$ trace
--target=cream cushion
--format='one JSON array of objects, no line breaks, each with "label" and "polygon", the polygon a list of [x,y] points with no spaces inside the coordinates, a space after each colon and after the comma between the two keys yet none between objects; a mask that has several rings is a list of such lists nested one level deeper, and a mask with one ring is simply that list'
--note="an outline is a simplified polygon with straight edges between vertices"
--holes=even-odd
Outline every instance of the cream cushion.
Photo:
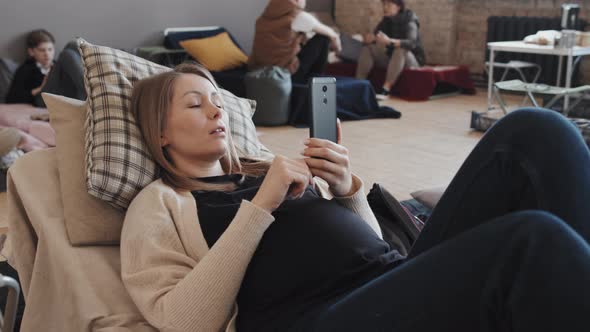
[{"label": "cream cushion", "polygon": [[430,209],[434,209],[438,203],[438,202],[446,190],[446,186],[437,187],[413,192],[410,195],[419,202],[423,205]]},{"label": "cream cushion", "polygon": [[63,205],[66,230],[71,245],[82,245],[115,244],[119,242],[124,214],[110,205],[103,201],[87,193],[84,157],[85,153],[84,144],[85,130],[84,126],[87,106],[86,102],[55,95],[43,93],[43,98],[47,106],[50,116],[50,122],[56,133],[56,143],[60,189]]}]

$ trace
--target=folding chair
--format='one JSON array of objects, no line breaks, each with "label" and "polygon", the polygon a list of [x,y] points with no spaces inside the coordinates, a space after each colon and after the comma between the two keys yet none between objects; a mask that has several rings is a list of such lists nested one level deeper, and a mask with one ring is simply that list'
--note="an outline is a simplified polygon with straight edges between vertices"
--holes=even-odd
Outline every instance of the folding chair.
[{"label": "folding chair", "polygon": [[[506,78],[510,70],[516,71],[524,82],[529,82],[524,74],[523,69],[530,68],[535,68],[535,74],[533,78],[529,83],[536,83],[541,73],[541,68],[539,64],[529,62],[513,60],[506,63],[494,62],[494,68],[503,68],[505,69],[499,81],[504,81]],[[489,75],[489,62],[485,62],[485,70]]]},{"label": "folding chair", "polygon": [[558,100],[567,96],[573,97],[577,97],[577,99],[570,103],[569,108],[561,110],[566,117],[569,111],[580,103],[587,92],[590,91],[590,85],[586,85],[573,88],[569,88],[557,87],[543,84],[527,83],[517,80],[511,80],[509,81],[503,81],[494,83],[493,93],[500,106],[505,114],[507,113],[507,105],[500,93],[500,91],[508,91],[524,93],[535,107],[540,107],[536,101],[534,95],[536,93],[547,95],[553,95],[553,98],[546,104],[542,107],[551,108]]},{"label": "folding chair", "polygon": [[8,287],[8,294],[5,308],[4,309],[4,315],[0,324],[0,331],[7,332],[12,332],[14,329],[14,327],[18,305],[20,290],[18,282],[14,279],[6,276],[0,275],[0,287]]},{"label": "folding chair", "polygon": [[[532,83],[536,83],[541,74],[541,66],[535,63],[528,62],[515,60],[512,60],[506,63],[498,62],[494,62],[494,68],[504,68],[504,71],[499,81],[505,81],[508,74],[510,70],[516,71],[520,76],[523,82]],[[524,74],[523,70],[528,68],[532,68],[536,69],[533,79],[529,82]],[[484,69],[489,76],[489,62],[486,62]],[[526,102],[526,95],[521,103],[523,107]]]}]

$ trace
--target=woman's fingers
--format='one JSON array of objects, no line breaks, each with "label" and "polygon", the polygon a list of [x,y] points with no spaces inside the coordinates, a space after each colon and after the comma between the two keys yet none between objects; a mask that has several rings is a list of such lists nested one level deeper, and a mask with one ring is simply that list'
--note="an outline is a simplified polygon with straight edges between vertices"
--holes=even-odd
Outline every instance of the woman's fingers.
[{"label": "woman's fingers", "polygon": [[292,182],[288,191],[288,196],[294,198],[300,198],[304,193],[309,183],[308,178],[308,177],[300,173],[296,172],[292,172],[291,176]]},{"label": "woman's fingers", "polygon": [[288,196],[295,198],[300,198],[304,193],[306,189],[310,182],[309,179],[311,177],[311,173],[308,169],[309,174],[299,172],[291,169],[291,184],[288,192]]},{"label": "woman's fingers", "polygon": [[[343,176],[346,172],[346,167],[323,159],[313,158],[307,158],[306,161],[311,173],[315,176],[320,176],[315,170],[320,170],[326,173],[329,173],[338,176]],[[327,181],[329,179],[323,179]]]},{"label": "woman's fingers", "polygon": [[251,201],[259,207],[266,210],[271,213],[282,203],[287,196],[296,197],[300,197],[305,191],[306,187],[310,184],[312,175],[306,163],[302,160],[297,161],[292,159],[277,155],[271,165],[264,180],[255,196]]},{"label": "woman's fingers", "polygon": [[310,168],[310,171],[316,176],[322,179],[328,183],[330,185],[332,185],[338,182],[339,177],[337,177],[334,173],[328,172],[322,169],[316,168]]},{"label": "woman's fingers", "polygon": [[331,149],[327,148],[307,148],[303,151],[303,155],[307,157],[320,158],[336,164],[344,166],[348,166],[348,159],[346,155],[337,152]]},{"label": "woman's fingers", "polygon": [[350,165],[348,149],[341,145],[328,140],[311,138],[304,144],[308,147],[303,151],[303,155],[316,158],[306,158],[305,161],[312,174],[323,179],[328,183],[333,194],[337,196],[342,196],[347,194],[351,191],[352,183],[352,176],[350,170]]},{"label": "woman's fingers", "polygon": [[313,176],[307,165],[303,159],[287,159],[286,162],[287,166],[290,176],[291,183],[289,191],[289,196],[297,198],[302,196],[305,190],[310,183]]},{"label": "woman's fingers", "polygon": [[302,175],[308,178],[308,179],[313,177],[306,163],[303,158],[299,158],[301,159],[289,159],[290,167],[292,167],[292,170],[297,172],[297,173]]},{"label": "woman's fingers", "polygon": [[345,147],[341,145],[328,140],[316,138],[311,138],[306,141],[305,145],[309,148],[328,148],[342,154],[348,155],[348,149]]},{"label": "woman's fingers", "polygon": [[[327,173],[342,177],[348,172],[350,165],[348,154],[348,150],[343,146],[327,140],[312,138],[307,142],[307,148],[304,150],[303,155],[314,158],[306,158],[305,161],[314,176],[318,176],[323,178],[316,170],[320,170]],[[329,179],[323,179],[329,182]]]}]

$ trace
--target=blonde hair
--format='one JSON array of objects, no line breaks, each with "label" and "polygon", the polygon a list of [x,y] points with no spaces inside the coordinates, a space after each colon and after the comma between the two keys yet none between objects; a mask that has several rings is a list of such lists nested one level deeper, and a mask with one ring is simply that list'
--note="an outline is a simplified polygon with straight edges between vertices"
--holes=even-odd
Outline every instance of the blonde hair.
[{"label": "blonde hair", "polygon": [[[178,168],[168,154],[161,141],[162,133],[166,127],[176,82],[178,78],[184,74],[193,74],[207,79],[219,91],[217,84],[208,70],[202,66],[195,63],[184,63],[176,67],[171,71],[165,72],[139,81],[134,85],[131,100],[131,111],[139,128],[143,138],[150,152],[158,167],[158,176],[168,185],[178,190],[186,190],[231,191],[235,189],[236,185],[232,183],[208,183],[188,176]],[[226,131],[228,146],[226,153],[220,160],[223,171],[227,174],[240,174],[250,176],[260,176],[266,174],[270,166],[270,162],[253,159],[240,159],[232,140],[230,130]]]}]

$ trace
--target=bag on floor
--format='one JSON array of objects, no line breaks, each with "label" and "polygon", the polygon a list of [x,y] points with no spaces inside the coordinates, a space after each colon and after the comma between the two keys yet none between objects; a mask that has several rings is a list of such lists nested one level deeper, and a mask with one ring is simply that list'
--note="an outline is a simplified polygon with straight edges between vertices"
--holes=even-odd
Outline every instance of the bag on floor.
[{"label": "bag on floor", "polygon": [[392,248],[397,250],[402,255],[407,256],[424,225],[423,222],[414,216],[406,209],[399,202],[389,191],[379,184],[375,183],[367,196],[369,204],[378,221],[383,234],[383,238]]}]

